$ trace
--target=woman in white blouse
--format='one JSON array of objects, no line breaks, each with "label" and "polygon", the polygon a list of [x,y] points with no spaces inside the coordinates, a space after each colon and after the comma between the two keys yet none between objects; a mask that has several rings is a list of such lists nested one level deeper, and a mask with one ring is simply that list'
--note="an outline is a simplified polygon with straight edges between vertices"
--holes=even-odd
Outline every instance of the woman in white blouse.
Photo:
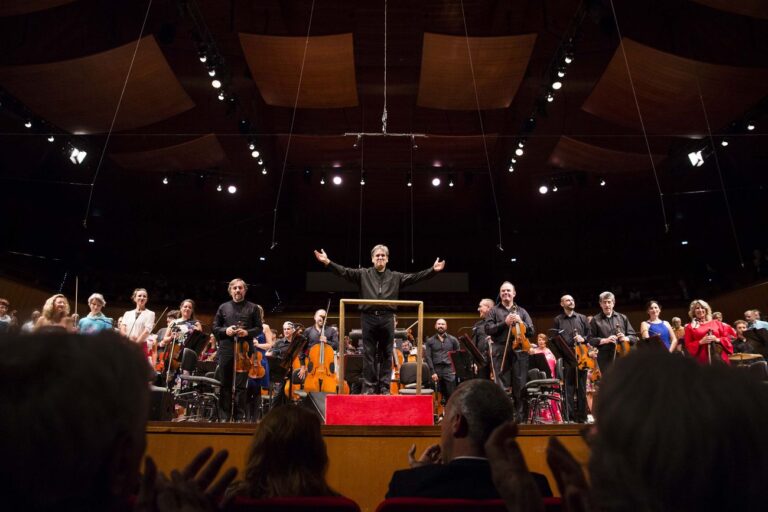
[{"label": "woman in white blouse", "polygon": [[145,308],[148,300],[148,294],[145,288],[138,288],[133,291],[131,298],[136,305],[136,309],[128,311],[123,315],[120,330],[121,334],[136,342],[144,342],[153,329],[155,321],[155,313]]}]

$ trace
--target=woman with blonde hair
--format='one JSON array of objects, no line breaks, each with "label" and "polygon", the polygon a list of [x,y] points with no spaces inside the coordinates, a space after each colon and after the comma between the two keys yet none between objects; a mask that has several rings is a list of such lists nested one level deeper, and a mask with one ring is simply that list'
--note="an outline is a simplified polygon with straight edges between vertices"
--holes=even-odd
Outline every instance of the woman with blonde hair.
[{"label": "woman with blonde hair", "polygon": [[76,323],[74,318],[70,314],[70,306],[68,301],[63,294],[55,294],[47,299],[44,305],[41,316],[38,319],[34,328],[35,331],[51,329],[64,329],[70,332],[76,332]]},{"label": "woman with blonde hair", "polygon": [[731,329],[719,321],[712,318],[712,310],[707,302],[698,299],[691,302],[689,310],[690,323],[685,326],[685,346],[688,353],[700,363],[705,364],[711,364],[716,361],[720,361],[726,364],[730,364],[728,356],[733,353],[733,347],[729,336]]},{"label": "woman with blonde hair", "polygon": [[336,492],[329,487],[325,478],[328,465],[328,457],[326,447],[321,434],[320,421],[316,415],[305,408],[288,405],[283,405],[275,408],[266,415],[257,428],[251,443],[245,466],[244,479],[232,485],[226,494],[230,496],[242,496],[259,499],[281,497],[338,496]]}]

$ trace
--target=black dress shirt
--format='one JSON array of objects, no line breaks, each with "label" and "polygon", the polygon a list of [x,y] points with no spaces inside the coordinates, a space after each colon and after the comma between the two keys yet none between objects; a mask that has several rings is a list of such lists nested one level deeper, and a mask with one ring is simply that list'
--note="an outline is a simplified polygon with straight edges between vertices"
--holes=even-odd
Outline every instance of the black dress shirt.
[{"label": "black dress shirt", "polygon": [[[320,330],[313,325],[304,331],[304,336],[308,339],[307,351],[313,346],[320,343]],[[339,343],[338,334],[337,330],[326,325],[324,332],[328,343],[330,344],[334,351],[338,351]]]},{"label": "black dress shirt", "polygon": [[590,337],[590,327],[585,315],[575,312],[574,311],[570,317],[563,313],[555,317],[553,326],[559,333],[569,346],[573,347],[575,343],[574,338],[574,332],[580,335],[588,342]]},{"label": "black dress shirt", "polygon": [[449,351],[458,351],[460,348],[458,339],[446,332],[442,341],[437,334],[428,338],[424,346],[425,354],[425,358],[431,373],[434,374],[436,366],[451,366],[451,360],[449,355]]},{"label": "black dress shirt", "polygon": [[[349,268],[330,262],[328,266],[332,272],[360,286],[360,299],[398,300],[400,287],[405,287],[426,279],[433,277],[436,273],[432,267],[416,273],[408,274],[385,269],[383,272],[379,272],[373,267],[358,269]],[[359,308],[364,311],[396,311],[395,306],[373,305],[363,305]]]},{"label": "black dress shirt", "polygon": [[241,325],[248,333],[249,341],[252,341],[256,336],[262,332],[262,319],[258,309],[255,304],[244,300],[240,302],[229,301],[221,305],[218,309],[213,321],[213,332],[219,341],[219,355],[233,355],[233,337],[227,336],[226,331],[228,327]]},{"label": "black dress shirt", "polygon": [[630,345],[636,344],[638,340],[636,333],[626,316],[615,311],[610,317],[606,317],[602,311],[594,316],[590,324],[590,336],[589,343],[599,348],[607,347],[607,345],[600,345],[601,338],[607,338],[617,333],[617,328],[629,338]]},{"label": "black dress shirt", "polygon": [[[490,335],[494,343],[494,354],[499,356],[503,353],[509,330],[509,326],[505,322],[506,317],[513,312],[513,308],[507,309],[501,302],[492,308],[488,313],[485,320],[485,332]],[[530,316],[524,308],[518,306],[516,312],[525,326],[526,330],[526,337],[531,341],[535,339],[535,330]],[[510,347],[512,341],[510,339]]]}]

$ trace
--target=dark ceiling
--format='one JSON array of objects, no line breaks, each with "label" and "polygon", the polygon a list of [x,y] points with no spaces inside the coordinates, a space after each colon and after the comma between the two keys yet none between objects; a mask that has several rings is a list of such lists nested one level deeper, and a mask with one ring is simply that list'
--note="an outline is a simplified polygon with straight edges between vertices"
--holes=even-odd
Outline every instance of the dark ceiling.
[{"label": "dark ceiling", "polygon": [[[304,1],[12,1],[0,8],[0,199],[5,216],[2,263],[11,275],[58,275],[63,271],[121,281],[130,275],[150,288],[156,280],[222,282],[237,274],[289,297],[303,289],[306,270],[318,270],[310,251],[323,246],[332,258],[351,266],[366,264],[369,247],[382,241],[391,247],[393,268],[416,271],[443,257],[451,271],[470,272],[470,289],[488,295],[502,278],[552,292],[546,302],[572,286],[588,289],[646,280],[705,282],[713,275],[749,274],[752,249],[768,247],[765,162],[768,155],[768,9],[753,1],[614,0]],[[224,84],[226,99],[219,102],[198,51],[204,47]],[[545,94],[566,53],[574,57],[553,102],[545,102]],[[66,143],[88,149],[83,166],[69,163]],[[526,150],[511,174],[507,169],[522,136]],[[703,148],[705,165],[693,169],[686,154]],[[387,137],[381,136],[385,93],[385,5]],[[252,139],[266,163],[258,165],[247,146]],[[319,184],[337,174],[344,177],[343,185]],[[296,89],[303,62],[305,71],[298,101]],[[559,190],[541,196],[542,183]],[[430,185],[433,176],[444,179],[440,188]],[[469,100],[491,108],[466,108]],[[236,195],[226,193],[228,184],[238,185]],[[354,133],[366,133],[356,148]]]}]

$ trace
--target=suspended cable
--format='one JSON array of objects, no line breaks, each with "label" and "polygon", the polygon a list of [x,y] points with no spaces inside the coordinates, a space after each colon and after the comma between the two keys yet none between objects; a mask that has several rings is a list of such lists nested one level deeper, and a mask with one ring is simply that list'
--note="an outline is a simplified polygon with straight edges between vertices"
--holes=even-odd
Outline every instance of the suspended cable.
[{"label": "suspended cable", "polygon": [[99,159],[93,178],[91,182],[89,196],[83,220],[83,226],[87,229],[87,223],[94,194],[96,181],[99,175],[107,149],[125,93],[130,76],[132,71],[139,46],[145,30],[148,17],[152,4],[152,0],[149,0],[147,8],[136,44],[118,101]]},{"label": "suspended cable", "polygon": [[363,200],[364,178],[364,139],[361,139],[360,143],[361,153],[360,181],[359,204],[359,234],[358,267],[362,269],[362,234],[363,212]]},{"label": "suspended cable", "polygon": [[498,236],[498,241],[497,248],[503,252],[502,237],[501,216],[492,173],[487,143],[477,89],[477,85],[474,70],[470,46],[467,26],[463,0],[461,0],[461,8],[466,42],[475,98],[483,144],[484,152],[491,190],[497,218]]},{"label": "suspended cable", "polygon": [[411,256],[411,264],[414,264],[415,260],[414,230],[414,195],[413,191],[414,187],[413,178],[413,145],[410,143],[410,173],[408,178],[410,201],[410,240],[411,248],[410,252]]},{"label": "suspended cable", "polygon": [[384,0],[384,78],[383,88],[384,96],[382,118],[382,133],[387,134],[387,17],[388,9],[387,0]]},{"label": "suspended cable", "polygon": [[630,83],[633,97],[640,123],[651,166],[657,189],[659,195],[659,199],[663,220],[665,233],[669,233],[669,224],[667,218],[666,209],[664,203],[664,195],[662,191],[658,174],[651,150],[647,132],[645,126],[632,76],[630,69],[616,12],[613,0],[610,1],[612,12],[619,40],[619,45],[622,52],[623,58]]},{"label": "suspended cable", "polygon": [[273,213],[273,226],[272,239],[270,249],[274,249],[277,245],[276,236],[276,231],[278,212],[278,207],[285,175],[290,147],[301,87],[311,29],[315,4],[315,0],[313,0],[311,6],[302,60],[295,99],[284,157]]}]

